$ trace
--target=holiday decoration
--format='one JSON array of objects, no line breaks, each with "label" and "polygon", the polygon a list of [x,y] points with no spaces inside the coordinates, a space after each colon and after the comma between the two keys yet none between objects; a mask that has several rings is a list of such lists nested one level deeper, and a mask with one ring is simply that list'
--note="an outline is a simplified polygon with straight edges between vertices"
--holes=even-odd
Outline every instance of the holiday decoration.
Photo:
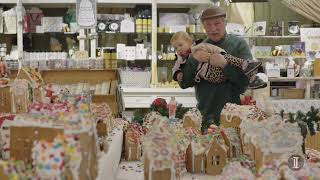
[{"label": "holiday decoration", "polygon": [[158,99],[155,99],[152,103],[150,108],[152,112],[153,111],[159,112],[162,116],[167,116],[167,118],[169,114],[168,113],[168,106],[166,100],[161,98],[156,98]]}]

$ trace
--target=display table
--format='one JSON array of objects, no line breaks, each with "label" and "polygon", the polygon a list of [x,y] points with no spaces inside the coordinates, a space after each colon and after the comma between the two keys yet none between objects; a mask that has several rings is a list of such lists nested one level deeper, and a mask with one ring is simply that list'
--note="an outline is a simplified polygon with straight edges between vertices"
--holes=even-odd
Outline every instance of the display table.
[{"label": "display table", "polygon": [[101,155],[98,164],[98,173],[97,180],[103,180],[107,179],[110,180],[115,180],[116,174],[118,170],[118,167],[120,162],[122,149],[123,135],[123,131],[124,130],[115,128],[110,134],[108,138],[108,152]]},{"label": "display table", "polygon": [[[117,175],[117,180],[144,180],[144,169],[143,162],[136,162],[138,161],[130,162],[126,162],[126,161],[120,163]],[[185,173],[183,177],[182,176],[182,180],[214,180],[218,178],[214,176],[212,176],[201,174],[195,174]]]},{"label": "display table", "polygon": [[121,102],[122,108],[123,111],[128,108],[149,108],[154,99],[159,98],[163,98],[169,101],[170,97],[174,96],[177,102],[182,104],[185,107],[196,107],[197,102],[195,96],[194,88],[183,89],[179,88],[143,88],[125,87],[121,87],[120,85],[119,92],[120,90],[121,99],[117,100]]}]

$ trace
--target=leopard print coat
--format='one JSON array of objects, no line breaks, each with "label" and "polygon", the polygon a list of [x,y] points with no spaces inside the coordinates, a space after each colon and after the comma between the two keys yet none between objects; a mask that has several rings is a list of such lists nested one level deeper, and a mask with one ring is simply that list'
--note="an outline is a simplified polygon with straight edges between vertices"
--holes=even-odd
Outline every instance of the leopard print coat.
[{"label": "leopard print coat", "polygon": [[[214,67],[208,63],[199,63],[196,73],[195,82],[199,83],[201,81],[201,77],[202,78],[210,82],[211,83],[221,83],[225,81],[226,79],[223,73],[223,69],[219,67]],[[224,57],[228,63],[243,70],[246,62],[243,59],[235,57],[229,54],[225,54]]]}]

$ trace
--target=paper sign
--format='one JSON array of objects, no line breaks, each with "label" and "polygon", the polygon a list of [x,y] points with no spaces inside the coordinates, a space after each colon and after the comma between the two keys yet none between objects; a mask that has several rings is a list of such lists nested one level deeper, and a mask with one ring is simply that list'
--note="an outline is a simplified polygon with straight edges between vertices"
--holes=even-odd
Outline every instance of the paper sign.
[{"label": "paper sign", "polygon": [[306,52],[311,52],[309,51],[318,52],[320,51],[320,28],[301,28],[301,41],[305,42],[305,48]]},{"label": "paper sign", "polygon": [[96,0],[77,0],[76,8],[77,16],[77,22],[80,28],[95,28],[97,19]]}]

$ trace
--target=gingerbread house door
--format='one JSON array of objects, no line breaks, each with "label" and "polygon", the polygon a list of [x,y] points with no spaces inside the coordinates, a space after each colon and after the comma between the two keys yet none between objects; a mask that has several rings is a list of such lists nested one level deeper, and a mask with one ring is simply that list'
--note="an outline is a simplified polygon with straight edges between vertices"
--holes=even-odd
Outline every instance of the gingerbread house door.
[{"label": "gingerbread house door", "polygon": [[225,165],[226,165],[227,153],[215,140],[212,143],[211,147],[208,152],[207,155],[206,173],[210,175],[219,175],[222,171]]}]

